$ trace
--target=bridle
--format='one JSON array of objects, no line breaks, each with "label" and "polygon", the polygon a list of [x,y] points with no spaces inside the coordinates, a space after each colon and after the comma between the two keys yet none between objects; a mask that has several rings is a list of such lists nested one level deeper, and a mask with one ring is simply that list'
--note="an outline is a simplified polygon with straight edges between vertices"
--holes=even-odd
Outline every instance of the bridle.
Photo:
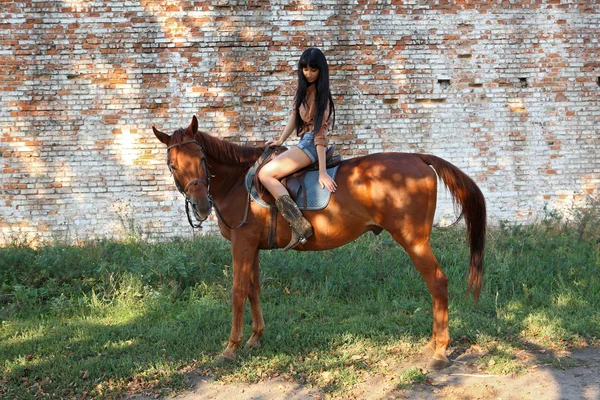
[{"label": "bridle", "polygon": [[[206,161],[206,157],[201,145],[195,140],[189,140],[174,144],[167,147],[167,160],[168,167],[173,177],[176,186],[179,192],[185,196],[185,210],[189,224],[194,228],[201,228],[203,223],[208,217],[209,213],[206,218],[200,219],[195,212],[194,216],[200,223],[194,224],[190,215],[189,208],[190,201],[187,193],[189,188],[191,185],[202,184],[206,187],[209,202],[211,209],[214,205],[214,202],[209,192],[210,186],[210,175],[208,171],[208,166]],[[192,143],[199,146],[202,156],[202,164],[206,173],[206,179],[203,180],[199,178],[191,180],[184,188],[174,175],[169,156],[169,152],[172,148],[179,147]]]},{"label": "bridle", "polygon": [[[246,224],[249,210],[250,196],[249,192],[244,217],[237,227],[231,227],[224,219],[221,213],[213,199],[210,193],[210,180],[211,176],[208,169],[208,164],[206,160],[206,156],[202,147],[196,140],[189,140],[171,145],[167,147],[168,167],[173,177],[176,186],[179,192],[185,196],[185,209],[187,218],[189,223],[192,228],[202,228],[202,223],[208,219],[210,211],[205,219],[200,219],[194,211],[194,216],[198,222],[195,224],[192,220],[189,209],[190,200],[187,193],[190,186],[199,184],[203,184],[206,188],[210,209],[214,208],[217,215],[226,226],[231,229],[237,229]],[[185,187],[175,178],[168,154],[172,148],[184,146],[188,144],[196,144],[200,149],[202,157],[201,161],[207,177],[204,180],[199,178],[194,179],[187,183]]]}]

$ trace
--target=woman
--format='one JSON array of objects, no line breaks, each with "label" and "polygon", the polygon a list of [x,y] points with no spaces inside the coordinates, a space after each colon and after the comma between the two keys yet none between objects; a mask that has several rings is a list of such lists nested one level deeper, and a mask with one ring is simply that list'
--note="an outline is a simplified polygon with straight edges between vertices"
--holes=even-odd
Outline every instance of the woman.
[{"label": "woman", "polygon": [[319,165],[319,182],[321,186],[333,193],[336,189],[336,184],[326,171],[325,155],[328,142],[327,134],[335,119],[335,110],[329,86],[329,73],[327,61],[323,53],[318,48],[308,48],[301,56],[298,65],[298,82],[294,105],[287,124],[280,138],[276,140],[272,139],[267,142],[267,146],[281,146],[294,130],[301,138],[298,144],[278,156],[259,171],[258,178],[275,199],[277,208],[292,227],[292,239],[284,250],[292,249],[300,243],[304,243],[313,233],[312,226],[304,217],[280,180],[285,177],[317,161]]}]

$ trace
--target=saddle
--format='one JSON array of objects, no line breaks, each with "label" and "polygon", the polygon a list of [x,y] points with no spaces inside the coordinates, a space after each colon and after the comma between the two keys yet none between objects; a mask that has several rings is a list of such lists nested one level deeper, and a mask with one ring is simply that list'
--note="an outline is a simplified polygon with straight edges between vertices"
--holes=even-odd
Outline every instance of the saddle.
[{"label": "saddle", "polygon": [[[300,196],[303,204],[298,204],[301,208],[305,209],[308,207],[307,200],[308,196],[307,196],[305,180],[306,174],[310,171],[314,171],[319,169],[319,163],[316,161],[308,166],[299,170],[285,178],[282,182],[288,191],[292,199],[297,203],[298,203]],[[333,145],[326,150],[326,169],[337,167],[342,161],[341,155],[338,154],[335,149],[335,145]]]},{"label": "saddle", "polygon": [[[298,205],[302,209],[307,209],[318,210],[323,208],[328,204],[330,192],[317,189],[318,185],[318,162],[316,162],[282,179],[282,182],[292,198]],[[288,149],[285,147],[278,147],[274,148],[268,148],[248,172],[245,178],[245,185],[246,189],[250,194],[252,200],[263,207],[268,208],[274,205],[272,197],[269,195],[263,196],[264,191],[260,193],[258,188],[263,187],[258,180],[257,172],[266,164],[278,155]],[[326,153],[326,162],[327,172],[333,179],[343,158],[335,151],[335,146],[331,146]]]},{"label": "saddle", "polygon": [[[284,178],[282,182],[292,198],[300,208],[304,210],[308,209],[315,210],[323,209],[328,204],[331,194],[328,190],[322,190],[318,185],[318,171],[319,167],[318,161]],[[257,204],[263,207],[270,209],[270,221],[268,241],[268,248],[271,249],[277,248],[276,238],[278,209],[274,206],[272,197],[268,194],[266,199],[258,192],[257,187],[261,186],[258,180],[257,173],[259,169],[288,148],[283,147],[268,148],[250,169],[245,178],[245,186],[251,199]],[[326,161],[327,173],[334,179],[337,171],[342,160],[340,155],[336,153],[335,146],[332,145],[326,152]]]}]

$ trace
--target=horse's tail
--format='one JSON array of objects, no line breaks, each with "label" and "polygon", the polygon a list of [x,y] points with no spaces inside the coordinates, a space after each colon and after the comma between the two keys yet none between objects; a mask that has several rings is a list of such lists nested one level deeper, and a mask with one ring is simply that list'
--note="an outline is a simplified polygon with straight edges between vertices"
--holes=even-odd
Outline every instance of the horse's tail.
[{"label": "horse's tail", "polygon": [[433,167],[439,177],[443,182],[450,192],[454,203],[460,205],[462,209],[461,214],[464,217],[467,229],[467,237],[470,247],[470,255],[469,278],[467,291],[473,291],[474,297],[476,302],[478,301],[483,282],[484,266],[484,251],[486,235],[486,206],[484,197],[481,191],[474,181],[457,167],[446,161],[436,156],[421,154],[420,157],[425,163]]}]

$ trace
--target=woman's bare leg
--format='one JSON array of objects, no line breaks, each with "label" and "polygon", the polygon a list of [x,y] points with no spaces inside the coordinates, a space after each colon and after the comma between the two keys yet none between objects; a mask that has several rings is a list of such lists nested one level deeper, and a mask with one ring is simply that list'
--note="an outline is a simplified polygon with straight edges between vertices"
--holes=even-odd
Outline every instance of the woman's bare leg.
[{"label": "woman's bare leg", "polygon": [[288,192],[279,180],[294,172],[311,164],[312,163],[310,159],[303,150],[297,147],[293,147],[278,156],[273,160],[264,166],[259,172],[258,177],[261,182],[276,200],[283,195],[288,194]]}]

